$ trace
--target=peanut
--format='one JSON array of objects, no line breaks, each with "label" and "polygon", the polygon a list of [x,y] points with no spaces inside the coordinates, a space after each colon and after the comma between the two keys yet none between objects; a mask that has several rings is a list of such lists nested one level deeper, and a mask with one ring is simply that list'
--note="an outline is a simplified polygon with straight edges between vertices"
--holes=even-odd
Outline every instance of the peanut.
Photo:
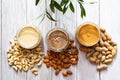
[{"label": "peanut", "polygon": [[100,40],[100,46],[103,47],[104,45],[104,43],[101,37]]},{"label": "peanut", "polygon": [[99,52],[96,52],[92,55],[96,57],[99,55]]},{"label": "peanut", "polygon": [[102,55],[106,55],[106,52],[104,51],[101,52]]},{"label": "peanut", "polygon": [[105,64],[113,62],[112,61],[112,59],[106,59],[103,63]]},{"label": "peanut", "polygon": [[117,46],[117,43],[116,43],[112,41],[112,43],[111,41],[112,46]]},{"label": "peanut", "polygon": [[106,41],[105,40],[104,44],[107,48],[108,47],[111,45]]},{"label": "peanut", "polygon": [[96,61],[96,59],[92,57],[90,57],[89,60],[90,62],[95,63]]},{"label": "peanut", "polygon": [[101,65],[96,67],[97,70],[102,70],[107,68],[108,66],[105,64],[101,64]]},{"label": "peanut", "polygon": [[90,48],[82,46],[80,46],[80,50],[86,52],[92,51],[90,49]]},{"label": "peanut", "polygon": [[101,59],[102,55],[103,54],[99,54],[98,57],[98,59]]},{"label": "peanut", "polygon": [[100,60],[98,58],[96,61],[96,64],[99,64],[100,62]]},{"label": "peanut", "polygon": [[105,33],[101,33],[101,36],[104,41],[108,40],[107,39],[105,35],[103,34]]},{"label": "peanut", "polygon": [[114,57],[110,54],[105,57],[108,59]]},{"label": "peanut", "polygon": [[97,47],[94,49],[98,52],[102,50],[102,48],[101,47]]},{"label": "peanut", "polygon": [[106,55],[111,54],[113,53],[111,51],[107,51],[106,54]]},{"label": "peanut", "polygon": [[101,50],[103,51],[107,51],[109,50],[105,47],[102,47]]},{"label": "peanut", "polygon": [[105,56],[104,54],[101,58],[101,61],[104,61],[105,60]]},{"label": "peanut", "polygon": [[105,28],[101,27],[99,27],[101,31],[101,32],[105,32],[106,31]]},{"label": "peanut", "polygon": [[112,56],[115,56],[117,52],[115,49],[112,49]]},{"label": "peanut", "polygon": [[110,46],[106,48],[109,48],[107,49],[111,51],[113,48],[114,47]]},{"label": "peanut", "polygon": [[111,36],[106,32],[104,33],[107,39],[107,40],[111,40]]},{"label": "peanut", "polygon": [[90,52],[87,52],[86,54],[86,58],[88,58],[94,53]]}]

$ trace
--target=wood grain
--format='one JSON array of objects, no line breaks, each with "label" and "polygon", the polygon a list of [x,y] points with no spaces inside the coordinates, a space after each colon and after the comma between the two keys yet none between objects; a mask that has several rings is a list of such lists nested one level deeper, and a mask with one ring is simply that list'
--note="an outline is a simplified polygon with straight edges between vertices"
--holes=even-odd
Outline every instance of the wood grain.
[{"label": "wood grain", "polygon": [[[68,10],[63,16],[63,13],[62,13],[58,11],[57,10],[56,16],[57,14],[57,19],[58,21],[56,26],[65,30],[68,32],[70,38],[75,39],[75,35],[76,25],[76,19],[77,15],[76,17],[77,12],[76,14],[77,11],[76,6],[76,2],[74,1],[71,2],[74,4],[75,8],[75,13],[72,13],[69,8]],[[60,76],[53,76],[53,79],[60,80],[58,79],[65,80],[71,80],[72,79],[77,80],[77,74],[76,76],[77,70],[76,72],[77,69],[75,68],[77,68],[75,64],[73,67],[73,65],[67,70],[71,70],[73,73],[74,74],[68,77],[64,77],[62,74],[62,71],[67,71],[63,69],[59,75]]]},{"label": "wood grain", "polygon": [[2,0],[2,66],[1,64],[2,68],[2,79],[0,80],[26,80],[26,73],[24,72],[16,72],[8,65],[7,56],[6,58],[7,53],[6,52],[7,48],[10,47],[9,42],[10,39],[13,39],[14,35],[15,37],[16,32],[18,29],[19,28],[24,24],[26,23],[26,1],[24,0],[11,0],[5,1],[7,0]]},{"label": "wood grain", "polygon": [[2,43],[1,45],[2,39],[2,14],[1,16],[2,12],[2,6],[1,8],[2,4],[2,1],[0,0],[0,80],[2,79],[2,65],[1,67],[2,63]]},{"label": "wood grain", "polygon": [[[35,26],[39,28],[42,34],[42,38],[43,36],[41,44],[42,42],[44,50],[46,56],[47,45],[46,44],[46,38],[45,40],[47,32],[51,29],[51,22],[47,19],[45,18],[43,22],[41,24],[40,21],[42,18],[41,16],[39,19],[36,19],[37,17],[43,13],[44,13],[44,11],[47,6],[47,2],[46,1],[48,0],[44,1],[46,0],[41,0],[39,4],[37,5],[39,6],[35,6],[34,1],[36,0],[31,0],[27,2],[27,24],[35,25]],[[38,68],[39,71],[38,76],[34,76],[31,72],[32,71],[28,71],[27,76],[27,80],[51,80],[51,70],[46,68],[46,66],[47,65],[43,64],[42,67]]]},{"label": "wood grain", "polygon": [[120,80],[120,75],[119,77],[120,71],[120,53],[119,55],[120,51],[120,36],[119,38],[120,30],[120,19],[119,21],[120,17],[120,8],[119,10],[120,4],[120,0],[108,1],[110,0],[104,0],[100,1],[100,25],[106,28],[107,32],[112,36],[113,41],[117,42],[118,46],[117,56],[114,58],[112,63],[110,64],[109,65],[107,70],[103,71],[101,71],[101,80],[109,80],[107,79],[112,80]]},{"label": "wood grain", "polygon": [[[80,51],[79,54],[79,59],[80,57],[79,62],[79,64],[77,66],[77,80],[99,80],[99,73],[100,72],[96,71],[96,65],[90,63],[88,59],[86,59],[85,54],[85,53]],[[97,3],[90,5],[92,4],[84,4],[86,10],[86,14],[87,14],[85,18],[83,19],[80,18],[80,12],[79,5],[77,5],[77,25],[78,27],[81,23],[86,22],[90,22],[88,21],[93,22],[99,25],[99,0],[95,0],[91,0],[91,2],[93,1],[93,2],[97,2]],[[86,2],[90,2],[90,1],[89,0],[85,0]]]}]

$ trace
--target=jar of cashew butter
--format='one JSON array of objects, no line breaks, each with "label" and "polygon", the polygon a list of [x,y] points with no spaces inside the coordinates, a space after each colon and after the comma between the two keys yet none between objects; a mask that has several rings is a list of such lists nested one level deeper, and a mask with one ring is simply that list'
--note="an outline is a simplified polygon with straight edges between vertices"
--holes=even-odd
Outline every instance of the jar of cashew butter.
[{"label": "jar of cashew butter", "polygon": [[40,42],[42,37],[40,30],[36,27],[31,25],[26,25],[22,27],[18,30],[16,37],[17,37],[17,40],[21,47],[28,49],[30,49],[34,48],[39,45]]}]

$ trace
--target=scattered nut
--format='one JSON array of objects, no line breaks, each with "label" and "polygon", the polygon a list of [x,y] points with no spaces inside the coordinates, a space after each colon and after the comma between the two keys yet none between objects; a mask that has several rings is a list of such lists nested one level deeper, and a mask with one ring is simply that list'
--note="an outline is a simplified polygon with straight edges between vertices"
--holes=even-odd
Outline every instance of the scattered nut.
[{"label": "scattered nut", "polygon": [[112,62],[112,59],[107,59],[103,62],[104,64],[107,63],[105,64],[110,63]]},{"label": "scattered nut", "polygon": [[101,61],[104,61],[105,60],[105,56],[104,54],[101,58]]},{"label": "scattered nut", "polygon": [[67,70],[67,74],[70,75],[72,75],[72,71],[71,70]]},{"label": "scattered nut", "polygon": [[[71,40],[69,44],[68,48],[60,52],[55,52],[51,50],[47,50],[47,54],[48,55],[44,56],[44,60],[43,61],[46,65],[47,68],[52,67],[54,68],[55,72],[55,73],[57,76],[62,69],[67,69],[72,65],[77,65],[78,61],[78,50],[76,46],[74,44],[74,40]],[[67,73],[68,72],[63,72],[64,77],[65,76],[68,76],[66,75]],[[72,72],[70,73],[70,71],[68,71],[69,74],[72,74]]]},{"label": "scattered nut", "polygon": [[107,68],[108,66],[105,64],[101,64],[101,65],[96,67],[97,70],[102,70]]},{"label": "scattered nut", "polygon": [[42,65],[43,61],[42,59],[37,65],[39,67]]},{"label": "scattered nut", "polygon": [[20,46],[17,41],[16,38],[12,41],[10,41],[11,46],[7,51],[7,55],[8,63],[12,68],[13,66],[13,68],[15,71],[22,70],[26,72],[30,69],[32,69],[33,74],[37,75],[39,73],[36,71],[34,71],[34,66],[36,62],[38,67],[40,67],[42,64],[42,60],[41,59],[44,54],[44,52],[41,52],[42,47],[40,44],[39,46],[35,48],[30,50],[31,49],[25,49],[21,47]]},{"label": "scattered nut", "polygon": [[84,46],[80,46],[80,50],[86,52],[90,52],[91,51],[90,48]]},{"label": "scattered nut", "polygon": [[62,76],[66,76],[64,77],[68,76],[67,72],[65,71],[61,73],[64,75]]},{"label": "scattered nut", "polygon": [[96,61],[96,59],[92,57],[90,57],[89,60],[90,62],[95,63]]}]

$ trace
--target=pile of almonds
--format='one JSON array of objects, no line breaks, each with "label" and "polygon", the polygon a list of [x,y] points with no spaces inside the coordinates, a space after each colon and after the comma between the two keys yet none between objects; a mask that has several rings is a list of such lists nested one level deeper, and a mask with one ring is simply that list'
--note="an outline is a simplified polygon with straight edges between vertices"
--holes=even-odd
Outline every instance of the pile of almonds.
[{"label": "pile of almonds", "polygon": [[97,64],[96,70],[97,69],[98,70],[102,70],[107,68],[108,67],[107,64],[112,62],[114,56],[116,55],[117,51],[117,44],[111,40],[111,37],[106,31],[103,27],[100,27],[101,35],[100,41],[95,45],[91,47],[80,46],[80,50],[86,52],[86,58],[89,59],[90,62],[93,63]]},{"label": "pile of almonds", "polygon": [[[76,65],[78,62],[78,50],[74,44],[74,40],[72,39],[70,39],[70,42],[68,48],[64,50],[61,52],[55,52],[51,50],[47,50],[47,54],[48,55],[44,56],[44,58],[43,62],[46,64],[47,68],[52,67],[54,68],[55,72],[55,73],[57,76],[62,69],[66,69],[70,67],[72,65]],[[68,70],[67,71],[63,71],[62,73],[64,77],[65,76],[72,75],[72,71]]]},{"label": "pile of almonds", "polygon": [[20,70],[21,72],[22,70],[26,72],[27,71],[30,69],[34,75],[38,75],[38,71],[37,68],[34,67],[36,63],[39,68],[41,66],[43,61],[42,60],[42,56],[45,54],[41,51],[42,47],[41,45],[40,45],[33,49],[25,49],[21,47],[18,43],[16,39],[16,36],[13,41],[10,41],[11,46],[7,51],[8,55],[7,53],[7,59],[10,66],[13,67],[14,70],[16,71]]}]

